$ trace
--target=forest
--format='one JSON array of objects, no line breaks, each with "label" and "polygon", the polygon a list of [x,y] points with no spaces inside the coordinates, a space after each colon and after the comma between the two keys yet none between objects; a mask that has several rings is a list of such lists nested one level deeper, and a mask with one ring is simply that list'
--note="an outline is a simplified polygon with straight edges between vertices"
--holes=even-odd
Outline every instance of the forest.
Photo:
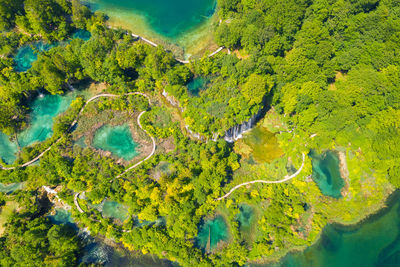
[{"label": "forest", "polygon": [[[215,41],[226,48],[214,57],[193,57],[188,65],[177,62],[173,54],[160,46],[152,47],[132,36],[126,30],[108,28],[106,14],[92,11],[77,0],[0,0],[0,131],[12,139],[29,126],[31,108],[30,104],[40,93],[62,95],[88,84],[103,85],[101,93],[119,94],[120,98],[105,99],[91,104],[80,115],[80,111],[85,105],[85,96],[80,90],[67,111],[55,118],[52,138],[20,149],[12,170],[0,169],[0,182],[4,184],[25,182],[25,189],[0,195],[1,210],[11,202],[20,206],[7,220],[0,235],[1,251],[0,266],[38,265],[65,266],[78,265],[82,245],[74,230],[65,225],[52,225],[47,216],[51,206],[42,186],[57,188],[60,199],[71,208],[70,212],[79,227],[123,245],[129,249],[171,260],[183,266],[242,266],[248,263],[262,263],[277,260],[293,249],[301,249],[315,242],[328,222],[355,222],[382,206],[386,197],[400,185],[400,3],[395,0],[218,0],[217,15],[221,21],[214,29]],[[92,123],[122,119],[136,123],[137,113],[145,111],[141,120],[145,131],[157,141],[156,155],[118,178],[128,165],[112,156],[102,154],[90,148],[76,146],[76,134],[69,128],[78,115],[86,120],[98,116]],[[312,161],[307,157],[304,169],[299,176],[287,183],[242,187],[225,200],[215,201],[235,185],[258,178],[276,180],[293,173],[301,164],[301,153],[331,150],[345,151],[349,171],[343,196],[338,199],[323,195],[312,178]],[[257,164],[251,162],[238,152],[240,143],[231,144],[222,139],[227,129],[249,120],[261,111],[264,117],[259,121],[273,133],[282,152],[267,163]],[[201,224],[222,215],[229,231],[229,237],[209,252],[196,242]],[[27,72],[17,72],[13,58],[19,48],[38,41],[59,44],[40,54]],[[91,206],[101,203],[106,198],[125,205],[130,216],[123,222],[105,217]],[[255,211],[256,220],[251,223],[251,234],[246,234],[238,218],[244,204],[251,206]],[[207,78],[208,82],[196,96],[188,88],[188,83],[199,78]],[[87,41],[70,37],[78,29],[89,31],[92,37]],[[50,147],[37,164],[25,167],[18,167]],[[150,97],[150,104],[136,96],[121,96],[130,92],[141,92]],[[76,210],[74,199],[75,193],[84,194],[78,201],[84,212]],[[84,134],[86,129],[80,129],[79,121],[77,132]],[[164,223],[140,224],[160,220]],[[190,132],[199,134],[200,138],[193,137]]]}]

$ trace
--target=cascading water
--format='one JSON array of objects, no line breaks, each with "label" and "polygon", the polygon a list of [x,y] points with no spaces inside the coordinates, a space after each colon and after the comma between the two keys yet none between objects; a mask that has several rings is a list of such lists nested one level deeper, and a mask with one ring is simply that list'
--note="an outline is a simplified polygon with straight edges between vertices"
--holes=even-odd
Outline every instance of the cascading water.
[{"label": "cascading water", "polygon": [[244,133],[250,130],[255,126],[258,121],[262,116],[264,109],[260,109],[257,114],[256,114],[247,121],[229,128],[225,133],[225,134],[224,138],[227,142],[232,143],[241,138],[242,138],[243,134]]}]

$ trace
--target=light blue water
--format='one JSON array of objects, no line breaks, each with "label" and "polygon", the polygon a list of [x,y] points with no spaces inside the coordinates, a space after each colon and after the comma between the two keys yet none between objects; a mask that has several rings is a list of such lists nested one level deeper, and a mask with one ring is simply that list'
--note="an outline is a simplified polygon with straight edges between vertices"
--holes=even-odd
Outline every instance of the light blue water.
[{"label": "light blue water", "polygon": [[18,135],[18,140],[20,147],[25,147],[30,145],[36,142],[41,142],[51,137],[53,133],[52,129],[54,122],[54,118],[60,114],[66,111],[70,105],[75,95],[71,93],[64,96],[56,95],[41,95],[32,103],[31,110],[31,119],[29,123],[29,127],[20,133]]},{"label": "light blue water", "polygon": [[146,0],[91,0],[87,2],[94,3],[94,8],[104,12],[111,17],[117,17],[119,20],[123,16],[122,20],[126,20],[127,23],[139,14],[144,17],[146,22],[151,28],[150,29],[163,36],[171,38],[177,38],[185,32],[194,28],[195,28],[212,16],[214,12],[216,4],[216,0],[154,0],[150,1]]},{"label": "light blue water", "polygon": [[228,227],[225,222],[222,216],[218,216],[213,219],[205,221],[199,228],[198,236],[196,238],[196,242],[199,247],[204,250],[208,250],[207,245],[209,242],[211,251],[217,246],[220,241],[227,241],[229,237],[228,231]]},{"label": "light blue water", "polygon": [[52,44],[47,44],[41,41],[28,45],[25,45],[18,49],[16,56],[14,58],[15,66],[15,70],[18,72],[24,72],[31,68],[34,61],[38,60],[37,59],[38,52],[42,52],[50,50],[51,48],[55,46],[55,44],[51,45]]},{"label": "light blue water", "polygon": [[[32,103],[30,116],[29,125],[25,130],[17,134],[18,143],[21,148],[31,145],[36,142],[41,142],[51,137],[53,133],[52,129],[54,122],[54,118],[67,110],[75,96],[74,92],[63,96],[57,95],[41,95]],[[17,147],[18,147],[16,142],[11,142],[8,136],[0,132],[0,158],[8,164],[12,164],[16,160]]]},{"label": "light blue water", "polygon": [[131,160],[140,153],[137,150],[139,144],[135,143],[132,137],[130,129],[128,125],[112,126],[106,125],[97,130],[94,137],[93,142],[93,146],[98,149],[109,151],[117,157],[122,158],[126,160]]},{"label": "light blue water", "polygon": [[335,152],[331,151],[327,151],[319,155],[312,150],[309,155],[312,159],[312,167],[313,171],[312,178],[317,184],[321,191],[324,195],[329,196],[336,198],[341,198],[341,190],[345,184],[343,179],[340,174],[339,163],[338,157]]}]

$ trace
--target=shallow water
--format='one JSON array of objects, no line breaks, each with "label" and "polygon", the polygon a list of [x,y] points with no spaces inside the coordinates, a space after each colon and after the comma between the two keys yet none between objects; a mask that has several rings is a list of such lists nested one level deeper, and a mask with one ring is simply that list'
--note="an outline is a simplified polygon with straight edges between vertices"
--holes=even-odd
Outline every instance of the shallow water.
[{"label": "shallow water", "polygon": [[131,23],[136,20],[139,15],[147,26],[151,30],[162,36],[172,39],[178,38],[185,32],[197,27],[209,18],[214,12],[216,4],[216,0],[154,0],[150,1],[146,0],[90,0],[86,2],[93,4],[91,9],[99,10],[104,12],[111,17]]},{"label": "shallow water", "polygon": [[95,148],[111,152],[113,154],[118,157],[127,160],[131,160],[140,153],[137,150],[139,144],[135,143],[132,137],[130,129],[128,125],[112,126],[106,125],[97,130],[94,137],[93,141],[93,145]]},{"label": "shallow water", "polygon": [[[31,145],[36,142],[41,142],[51,137],[53,133],[52,129],[54,122],[54,118],[67,110],[75,96],[74,92],[63,96],[57,95],[41,95],[32,103],[31,108],[30,119],[28,123],[29,125],[25,130],[18,134],[17,133],[18,145],[22,148]],[[17,147],[18,147],[15,141],[11,142],[8,136],[0,132],[0,158],[8,164],[12,164],[16,160]]]},{"label": "shallow water", "polygon": [[0,183],[0,192],[4,193],[9,194],[17,190],[22,189],[24,185],[23,183],[19,183],[5,184]]},{"label": "shallow water", "polygon": [[74,97],[74,94],[68,94],[64,96],[56,95],[43,95],[39,96],[33,103],[31,107],[31,119],[29,123],[29,127],[25,130],[18,134],[18,142],[21,147],[25,147],[30,145],[36,142],[41,142],[51,137],[53,133],[52,129],[54,122],[54,118],[58,115],[66,111],[70,105]]},{"label": "shallow water", "polygon": [[197,77],[195,78],[187,84],[187,87],[190,93],[195,96],[198,96],[200,91],[205,89],[209,81],[207,78],[201,77]]},{"label": "shallow water", "polygon": [[366,221],[356,226],[351,226],[347,227],[335,225],[328,225],[324,230],[321,238],[316,244],[308,248],[302,252],[290,254],[286,257],[278,264],[274,264],[271,266],[300,267],[334,267],[338,266],[343,267],[393,266],[399,266],[400,262],[400,198],[398,193],[394,193],[397,195],[392,199],[388,209],[383,210]]},{"label": "shallow water", "polygon": [[89,40],[91,37],[91,33],[88,31],[80,29],[77,30],[77,31],[73,33],[72,37],[73,39],[77,38],[81,39],[85,41]]},{"label": "shallow water", "polygon": [[14,162],[16,158],[16,154],[18,150],[17,145],[15,142],[11,142],[8,136],[5,134],[1,132],[0,133],[0,158],[7,164],[11,164]]},{"label": "shallow water", "polygon": [[340,174],[339,163],[339,159],[336,153],[332,151],[327,151],[319,155],[313,151],[311,151],[309,156],[312,158],[313,179],[317,184],[321,191],[324,195],[329,196],[336,198],[341,198],[341,190],[345,184],[343,179]]},{"label": "shallow water", "polygon": [[228,231],[228,227],[225,221],[222,216],[218,216],[213,219],[205,221],[199,228],[198,236],[196,238],[196,242],[198,246],[204,250],[207,250],[208,241],[210,244],[210,250],[214,249],[220,241],[227,241],[229,237]]},{"label": "shallow water", "polygon": [[102,215],[106,217],[109,217],[120,220],[122,222],[128,218],[128,212],[127,208],[117,202],[113,201],[105,201],[102,207]]},{"label": "shallow water", "polygon": [[33,63],[33,62],[37,60],[37,52],[42,52],[50,50],[50,49],[56,45],[48,44],[47,44],[41,41],[30,44],[25,45],[18,49],[17,53],[14,58],[15,66],[15,70],[18,72],[24,72],[31,68]]},{"label": "shallow water", "polygon": [[251,157],[258,163],[268,163],[277,158],[281,157],[283,154],[283,152],[279,145],[278,141],[274,133],[270,132],[264,127],[258,125],[249,132],[244,134],[243,141],[251,150]]}]

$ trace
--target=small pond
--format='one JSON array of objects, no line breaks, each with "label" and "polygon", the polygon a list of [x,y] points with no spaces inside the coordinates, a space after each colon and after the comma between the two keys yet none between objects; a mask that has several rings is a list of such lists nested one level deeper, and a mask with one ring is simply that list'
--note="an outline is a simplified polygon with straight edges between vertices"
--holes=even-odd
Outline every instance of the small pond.
[{"label": "small pond", "polygon": [[200,91],[206,89],[210,81],[208,78],[199,76],[193,79],[187,84],[187,87],[190,93],[195,96],[198,96]]},{"label": "small pond", "polygon": [[116,126],[112,126],[106,125],[97,130],[94,137],[92,145],[97,149],[99,149],[110,152],[114,155],[125,160],[131,160],[140,153],[137,150],[139,145],[133,140],[131,131],[129,126],[126,124],[124,125]]},{"label": "small pond", "polygon": [[[24,45],[18,49],[16,55],[14,56],[15,70],[18,72],[24,72],[28,70],[32,67],[33,62],[37,61],[38,53],[45,52],[56,46],[60,45],[64,45],[68,44],[71,40],[66,41],[58,42],[51,44],[46,43],[43,41],[39,41],[29,44]],[[85,30],[79,29],[73,33],[72,38],[73,39],[77,38],[81,39],[85,41],[89,40],[91,37],[91,33]]]},{"label": "small pond", "polygon": [[103,216],[112,218],[120,220],[122,222],[128,218],[128,211],[126,207],[119,203],[114,201],[105,201],[102,207],[102,214]]},{"label": "small pond", "polygon": [[336,198],[341,198],[341,191],[345,184],[344,180],[341,176],[339,166],[339,159],[336,153],[332,151],[326,151],[321,154],[317,154],[315,151],[311,151],[309,155],[312,159],[312,168],[313,172],[312,177],[317,184],[321,191],[324,195],[329,196]]},{"label": "small pond", "polygon": [[37,60],[37,53],[47,51],[56,46],[55,44],[47,44],[41,41],[32,44],[28,44],[23,46],[18,49],[17,53],[14,58],[15,66],[15,70],[18,72],[24,72],[31,68],[33,63]]},{"label": "small pond", "polygon": [[11,142],[8,136],[5,134],[1,132],[0,133],[0,158],[7,164],[11,164],[15,161],[16,157],[16,154],[18,150],[17,144],[15,142]]},{"label": "small pond", "polygon": [[213,219],[207,220],[199,227],[199,231],[196,240],[197,245],[202,249],[207,252],[217,247],[217,246],[220,241],[228,241],[229,238],[228,227],[223,217],[221,216],[217,216]]}]

